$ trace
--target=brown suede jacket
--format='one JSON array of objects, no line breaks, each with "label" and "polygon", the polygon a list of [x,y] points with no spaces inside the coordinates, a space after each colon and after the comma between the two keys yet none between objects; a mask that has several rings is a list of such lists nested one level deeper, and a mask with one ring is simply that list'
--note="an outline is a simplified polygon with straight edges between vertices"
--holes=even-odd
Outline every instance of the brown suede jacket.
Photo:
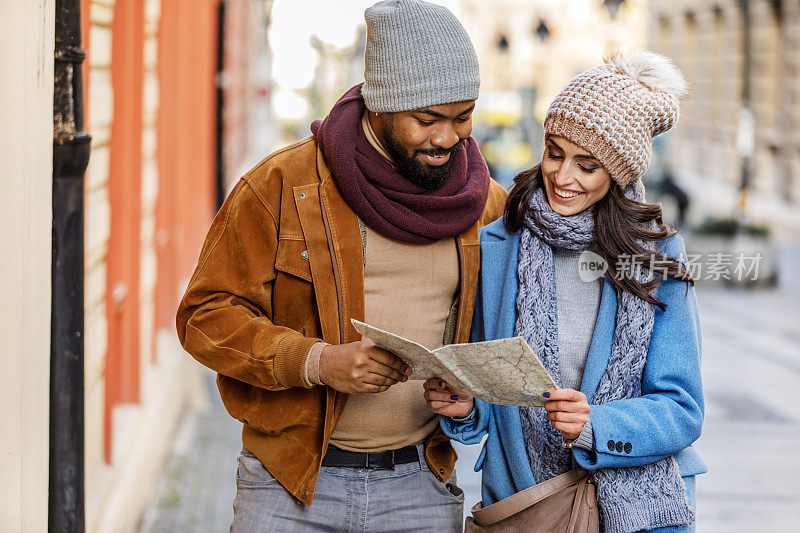
[{"label": "brown suede jacket", "polygon": [[[364,295],[362,245],[357,217],[341,197],[320,149],[312,137],[268,156],[240,180],[213,221],[196,268],[177,313],[177,329],[182,345],[195,359],[218,373],[217,385],[228,412],[243,423],[243,443],[287,490],[304,503],[311,504],[323,454],[348,396],[324,385],[308,388],[303,380],[304,362],[310,347],[321,339],[333,345],[361,340],[349,319],[364,319]],[[502,216],[506,192],[494,181],[481,219],[457,239],[460,268],[460,297],[455,342],[467,342],[475,297],[479,265],[478,228]],[[447,437],[439,429],[426,441],[426,457],[432,471],[442,480],[449,478],[457,457]]]}]

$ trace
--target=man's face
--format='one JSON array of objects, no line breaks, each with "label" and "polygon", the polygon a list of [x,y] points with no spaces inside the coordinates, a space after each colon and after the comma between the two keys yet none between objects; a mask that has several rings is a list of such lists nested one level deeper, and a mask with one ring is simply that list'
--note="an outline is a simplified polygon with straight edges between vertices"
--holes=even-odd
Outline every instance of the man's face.
[{"label": "man's face", "polygon": [[470,134],[472,127],[472,115],[475,105],[475,100],[432,106],[416,110],[394,113],[380,113],[377,119],[380,125],[375,131],[394,160],[401,174],[413,183],[429,190],[439,189],[449,179],[453,153]]}]

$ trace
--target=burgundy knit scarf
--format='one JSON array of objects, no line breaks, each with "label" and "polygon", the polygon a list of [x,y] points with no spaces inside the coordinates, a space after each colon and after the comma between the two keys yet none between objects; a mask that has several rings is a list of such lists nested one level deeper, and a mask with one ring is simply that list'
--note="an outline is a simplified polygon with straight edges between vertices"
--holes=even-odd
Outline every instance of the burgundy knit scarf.
[{"label": "burgundy knit scarf", "polygon": [[334,106],[325,121],[315,121],[310,128],[320,144],[337,186],[345,201],[366,224],[386,237],[403,242],[424,244],[459,235],[472,226],[483,212],[488,195],[490,181],[488,168],[473,137],[466,139],[461,147],[452,154],[451,176],[439,190],[429,191],[412,183],[400,174],[367,140],[361,122],[365,107],[359,84],[348,91]]}]

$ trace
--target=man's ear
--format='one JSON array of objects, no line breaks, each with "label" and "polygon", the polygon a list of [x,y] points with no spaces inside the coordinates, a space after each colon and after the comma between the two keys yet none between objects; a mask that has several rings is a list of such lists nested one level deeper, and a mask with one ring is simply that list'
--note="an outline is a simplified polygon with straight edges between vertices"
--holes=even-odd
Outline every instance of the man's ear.
[{"label": "man's ear", "polygon": [[383,128],[387,123],[391,119],[392,113],[382,112],[376,112],[368,111],[368,113],[371,117],[372,121],[372,124],[379,123]]},{"label": "man's ear", "polygon": [[368,115],[368,119],[373,130],[376,135],[381,142],[384,142],[386,131],[390,129],[390,125],[393,118],[393,113],[367,111]]}]

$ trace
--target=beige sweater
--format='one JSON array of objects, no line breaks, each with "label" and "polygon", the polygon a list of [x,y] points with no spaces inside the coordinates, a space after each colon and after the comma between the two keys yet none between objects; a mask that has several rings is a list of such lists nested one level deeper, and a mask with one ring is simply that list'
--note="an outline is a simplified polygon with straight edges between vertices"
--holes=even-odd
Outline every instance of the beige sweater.
[{"label": "beige sweater", "polygon": [[[365,321],[380,328],[388,330],[433,349],[442,346],[445,324],[458,287],[458,258],[454,239],[445,239],[429,245],[417,245],[393,241],[367,228],[365,274]],[[331,444],[343,449],[354,451],[384,451],[422,442],[435,429],[439,418],[428,410],[423,395],[422,381],[415,380],[393,385],[386,392],[354,394],[349,397],[340,419],[331,436]]]},{"label": "beige sweater", "polygon": [[[365,322],[395,333],[433,349],[442,346],[446,321],[459,287],[459,267],[455,239],[444,239],[428,245],[409,244],[389,239],[366,227],[364,276],[365,298]],[[434,430],[438,422],[438,417],[428,410],[423,395],[422,380],[395,384],[383,393],[350,394],[339,422],[332,433],[330,443],[342,449],[353,451],[380,451],[399,448],[424,441]],[[318,383],[319,356],[325,344],[319,343],[310,350],[307,363],[308,381]],[[388,157],[370,127],[365,115],[362,124],[368,139],[384,157]]]}]

